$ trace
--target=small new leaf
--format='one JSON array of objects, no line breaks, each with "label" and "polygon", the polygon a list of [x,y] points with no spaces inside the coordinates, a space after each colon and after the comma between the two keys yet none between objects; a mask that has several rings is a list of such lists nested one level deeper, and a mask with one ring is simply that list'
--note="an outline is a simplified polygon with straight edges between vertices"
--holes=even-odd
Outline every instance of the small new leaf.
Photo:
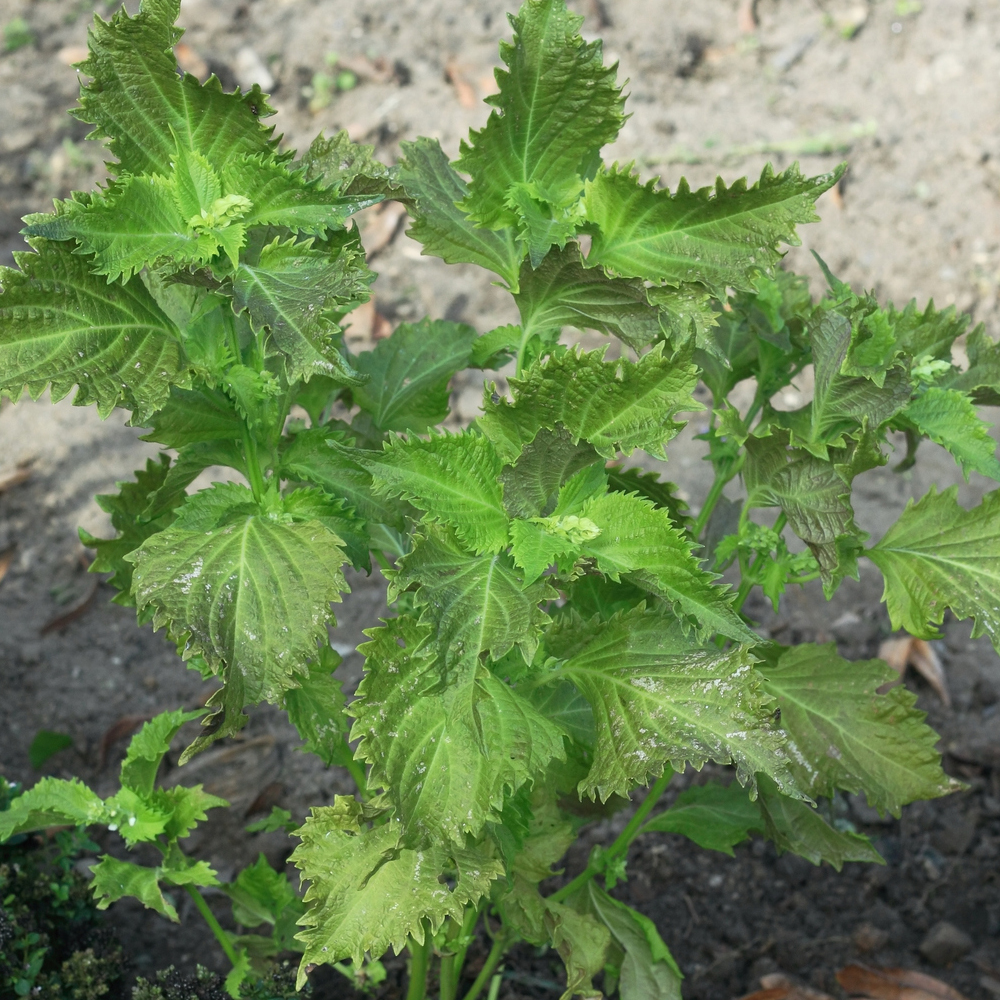
[{"label": "small new leaf", "polygon": [[903,411],[903,416],[914,422],[920,432],[948,450],[960,465],[967,481],[970,469],[996,480],[1000,480],[1000,463],[996,456],[996,442],[989,434],[989,425],[980,419],[970,398],[959,390],[930,387]]},{"label": "small new leaf", "polygon": [[564,211],[579,199],[583,189],[582,169],[586,169],[604,145],[614,140],[623,122],[621,93],[615,82],[616,67],[604,68],[600,41],[585,43],[578,34],[584,18],[568,11],[563,0],[528,0],[512,20],[514,42],[501,44],[501,57],[508,68],[495,71],[500,93],[487,100],[495,108],[483,129],[471,133],[469,142],[462,141],[457,168],[470,175],[469,193],[460,207],[478,224],[489,229],[520,225],[530,231],[537,225],[516,208],[518,191],[529,194],[552,212]]}]

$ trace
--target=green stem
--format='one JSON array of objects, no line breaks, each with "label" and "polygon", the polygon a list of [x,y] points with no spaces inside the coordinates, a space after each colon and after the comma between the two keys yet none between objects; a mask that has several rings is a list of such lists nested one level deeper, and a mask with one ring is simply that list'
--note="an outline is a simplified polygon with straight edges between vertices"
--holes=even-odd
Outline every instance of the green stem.
[{"label": "green stem", "polygon": [[424,926],[424,943],[419,945],[411,938],[409,948],[411,959],[410,964],[407,1000],[423,1000],[426,994],[427,978],[432,943],[429,927]]},{"label": "green stem", "polygon": [[468,906],[465,912],[461,928],[455,942],[454,977],[454,987],[452,992],[453,996],[457,995],[457,991],[461,976],[467,952],[473,938],[473,933],[479,917],[479,906]]},{"label": "green stem", "polygon": [[227,932],[223,929],[209,907],[203,896],[195,886],[189,884],[184,887],[193,900],[197,909],[211,929],[230,962],[235,967],[240,959]]},{"label": "green stem", "polygon": [[260,464],[256,441],[250,428],[243,421],[242,428],[242,443],[248,472],[248,476],[255,500],[260,501],[263,497],[265,488],[263,475]]},{"label": "green stem", "polygon": [[721,496],[728,479],[717,475],[712,485],[699,514],[692,528],[692,534],[695,539],[700,538],[709,520],[711,515]]},{"label": "green stem", "polygon": [[454,1000],[457,989],[456,962],[456,957],[454,953],[441,955],[439,978],[440,986],[440,1000]]},{"label": "green stem", "polygon": [[[663,773],[650,789],[645,799],[636,811],[632,818],[613,843],[601,856],[605,864],[626,852],[649,813],[655,806],[667,787],[674,773],[672,768],[668,764]],[[588,865],[584,871],[548,898],[552,902],[560,902],[570,896],[604,869]]]},{"label": "green stem", "polygon": [[508,939],[502,930],[496,937],[484,965],[469,990],[465,995],[464,1000],[476,1000],[484,987],[491,977],[496,967],[502,958],[508,944]]},{"label": "green stem", "polygon": [[774,525],[773,529],[776,534],[780,535],[787,523],[787,515],[783,509],[779,515]]}]

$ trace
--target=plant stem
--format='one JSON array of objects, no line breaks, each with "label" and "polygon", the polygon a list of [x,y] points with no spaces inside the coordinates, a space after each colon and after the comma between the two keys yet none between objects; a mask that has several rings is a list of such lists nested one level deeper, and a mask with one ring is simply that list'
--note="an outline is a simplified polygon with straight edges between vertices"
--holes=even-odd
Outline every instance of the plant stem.
[{"label": "plant stem", "polygon": [[[613,843],[601,856],[603,859],[612,860],[625,853],[636,835],[640,832],[640,828],[646,818],[666,789],[674,773],[672,768],[668,764],[663,773],[651,787],[645,799],[636,811],[632,818]],[[584,871],[548,898],[552,902],[560,902],[574,893],[604,869],[588,865]]]},{"label": "plant stem", "polygon": [[479,906],[468,906],[465,912],[459,933],[456,938],[454,966],[454,987],[452,992],[453,996],[457,995],[457,991],[467,952],[472,940],[472,935],[479,918]]},{"label": "plant stem", "polygon": [[212,931],[232,965],[236,966],[239,960],[237,953],[228,934],[221,926],[209,907],[203,896],[195,886],[189,884],[184,887],[193,900],[196,907]]},{"label": "plant stem", "polygon": [[476,1000],[483,988],[490,979],[495,969],[502,957],[508,944],[507,936],[502,930],[496,937],[484,965],[469,990],[465,995],[464,1000]]},{"label": "plant stem", "polygon": [[425,924],[424,931],[424,944],[418,944],[411,938],[409,944],[409,949],[411,957],[407,995],[407,1000],[423,1000],[426,994],[427,978],[432,941],[429,928]]},{"label": "plant stem", "polygon": [[440,962],[439,980],[440,984],[440,1000],[455,1000],[457,988],[456,961],[456,955],[452,953],[442,955]]},{"label": "plant stem", "polygon": [[704,530],[728,480],[720,476],[716,476],[699,514],[691,530],[695,539],[699,539]]},{"label": "plant stem", "polygon": [[244,421],[242,427],[242,443],[247,466],[248,476],[255,500],[260,501],[264,493],[264,481],[259,459],[256,441],[251,430]]}]

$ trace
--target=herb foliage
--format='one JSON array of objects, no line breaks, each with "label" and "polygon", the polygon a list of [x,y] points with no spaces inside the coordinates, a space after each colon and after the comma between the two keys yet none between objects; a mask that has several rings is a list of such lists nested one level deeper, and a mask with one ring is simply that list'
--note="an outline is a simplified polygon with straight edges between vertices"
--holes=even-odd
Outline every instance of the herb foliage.
[{"label": "herb foliage", "polygon": [[[860,790],[882,812],[953,790],[921,714],[881,661],[846,663],[830,645],[786,647],[760,639],[741,608],[755,586],[777,605],[787,587],[820,578],[829,597],[865,555],[882,571],[892,625],[932,638],[947,608],[1000,646],[1000,519],[996,492],[967,512],[949,491],[924,497],[873,547],[855,523],[850,498],[854,477],[885,462],[888,432],[905,432],[908,464],[925,436],[950,450],[963,470],[1000,478],[993,442],[974,407],[1000,399],[1000,350],[979,328],[968,335],[968,368],[955,364],[951,346],[967,324],[952,310],[883,307],[834,278],[817,304],[801,278],[777,269],[782,251],[844,169],[807,179],[796,168],[710,189],[671,191],[600,155],[624,122],[622,87],[563,0],[525,0],[502,47],[492,113],[451,164],[435,139],[404,143],[402,162],[388,168],[343,134],[318,138],[301,158],[282,150],[263,120],[272,112],[258,89],[230,94],[175,70],[178,0],[145,0],[138,14],[94,22],[79,116],[116,156],[107,186],[25,220],[30,249],[0,276],[0,389],[96,405],[102,416],[123,407],[166,452],[102,502],[118,534],[110,541],[84,536],[123,602],[175,640],[182,657],[222,683],[184,760],[246,724],[245,708],[264,700],[284,707],[311,752],[352,772],[359,793],[311,810],[292,857],[308,887],[301,902],[283,875],[259,863],[226,887],[239,923],[269,932],[237,939],[220,928],[197,888],[219,884],[210,867],[185,855],[179,843],[218,801],[197,787],[157,788],[154,775],[188,712],[159,715],[131,742],[118,794],[104,801],[80,783],[44,779],[0,815],[0,838],[56,824],[116,826],[128,846],[149,841],[163,854],[157,868],[105,857],[95,869],[94,890],[102,906],[128,894],[175,920],[174,890],[190,891],[235,964],[226,986],[235,997],[253,959],[300,949],[300,987],[311,964],[332,963],[360,983],[376,982],[387,949],[411,953],[411,1000],[421,1000],[434,962],[442,1000],[457,998],[465,955],[482,919],[494,940],[467,998],[475,1000],[516,940],[554,946],[566,964],[566,996],[619,992],[624,999],[680,996],[681,973],[652,923],[610,895],[635,835],[668,830],[725,853],[755,831],[815,863],[881,860],[866,838],[831,825],[815,802]],[[367,297],[372,279],[351,214],[389,197],[405,202],[424,253],[489,269],[512,295],[522,322],[481,333],[464,324],[422,319],[355,356],[342,340],[342,318]],[[339,659],[327,640],[347,564],[369,571],[374,559],[391,582],[386,619],[367,633],[364,681],[349,704],[334,673]],[[712,395],[706,440],[716,480],[697,517],[689,515],[674,486],[623,459],[667,456],[700,380]],[[622,834],[556,893],[541,892],[595,803],[606,811],[653,783]],[[451,378],[467,368],[492,369],[515,360],[507,391],[486,379],[481,417],[460,431],[444,430]],[[651,815],[675,768],[732,763],[736,781],[690,789],[668,810]],[[777,411],[771,400],[810,364],[816,394],[796,412]],[[186,487],[209,465],[227,465],[242,478],[188,495]],[[600,331],[611,343],[593,352],[563,343],[565,327]],[[729,402],[735,385],[752,377],[757,393],[746,412]],[[742,505],[722,496],[738,475],[747,489]],[[739,575],[735,590],[718,579],[731,566]]]}]

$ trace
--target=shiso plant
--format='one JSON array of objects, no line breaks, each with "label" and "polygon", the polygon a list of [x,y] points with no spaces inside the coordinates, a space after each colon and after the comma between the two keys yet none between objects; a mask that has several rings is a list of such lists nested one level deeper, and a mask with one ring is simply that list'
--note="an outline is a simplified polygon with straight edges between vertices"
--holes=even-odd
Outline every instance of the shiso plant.
[{"label": "shiso plant", "polygon": [[[83,536],[122,602],[169,635],[190,665],[221,683],[185,760],[247,724],[246,707],[265,701],[283,707],[310,751],[352,773],[358,792],[311,810],[292,857],[307,888],[301,901],[280,872],[247,869],[226,892],[270,933],[236,939],[199,905],[235,964],[226,987],[236,997],[252,962],[292,947],[302,952],[298,986],[322,962],[370,985],[387,951],[409,952],[409,999],[495,996],[502,957],[516,941],[554,947],[566,963],[566,995],[678,998],[682,975],[653,923],[611,895],[635,836],[669,830],[726,853],[754,831],[813,862],[880,861],[868,839],[834,822],[831,800],[860,791],[882,814],[953,790],[922,714],[882,661],[845,662],[831,645],[766,642],[741,609],[755,587],[777,605],[787,587],[820,578],[828,598],[865,556],[882,572],[892,626],[929,639],[948,610],[1000,645],[1000,493],[965,511],[952,490],[929,492],[873,546],[852,519],[852,480],[888,460],[890,432],[904,432],[909,464],[924,437],[947,447],[964,470],[1000,478],[993,442],[975,406],[1000,403],[1000,348],[979,328],[968,334],[964,367],[951,354],[968,321],[952,309],[883,306],[834,278],[817,304],[803,279],[779,269],[781,250],[844,170],[804,178],[797,168],[692,192],[683,179],[672,192],[600,157],[624,122],[622,87],[563,0],[527,0],[513,19],[490,116],[451,163],[433,138],[403,143],[400,163],[386,167],[344,134],[317,138],[302,157],[283,149],[263,121],[272,112],[259,88],[231,94],[176,70],[178,0],[145,0],[138,14],[94,21],[78,116],[115,156],[106,185],[25,220],[29,247],[0,278],[0,387],[15,400],[23,390],[128,413],[166,452],[101,502],[118,533],[111,540]],[[44,779],[0,813],[0,838],[57,824],[117,826],[127,844],[154,842],[164,857],[155,869],[108,856],[95,867],[93,888],[103,905],[128,894],[174,919],[169,893],[218,884],[211,867],[186,855],[179,842],[216,801],[198,788],[157,788],[156,767],[187,714],[179,710],[153,719],[131,744],[117,795],[103,801],[79,783]],[[348,352],[340,322],[370,295],[371,274],[351,215],[386,198],[404,202],[425,253],[487,268],[514,299],[521,323],[487,331],[432,318],[403,324],[369,351]],[[341,690],[330,635],[348,564],[389,578],[387,615],[366,634],[364,680],[349,703]],[[666,459],[700,380],[712,396],[705,439],[715,481],[696,517],[640,458]],[[649,788],[618,837],[554,893],[540,891],[587,820],[621,807]],[[513,363],[507,386],[486,374],[481,415],[461,431],[444,430],[451,378],[469,368],[488,372]],[[693,787],[656,812],[672,773],[712,762],[733,765],[734,781]],[[795,412],[778,411],[771,400],[811,364],[814,397]],[[474,981],[462,980],[465,957],[481,926],[492,946]],[[189,496],[196,475],[217,464],[240,475]],[[590,352],[566,342],[571,328],[605,333],[610,345]],[[757,390],[748,409],[729,402],[735,385],[752,378]],[[739,476],[746,489],[741,505],[722,493]]]}]

